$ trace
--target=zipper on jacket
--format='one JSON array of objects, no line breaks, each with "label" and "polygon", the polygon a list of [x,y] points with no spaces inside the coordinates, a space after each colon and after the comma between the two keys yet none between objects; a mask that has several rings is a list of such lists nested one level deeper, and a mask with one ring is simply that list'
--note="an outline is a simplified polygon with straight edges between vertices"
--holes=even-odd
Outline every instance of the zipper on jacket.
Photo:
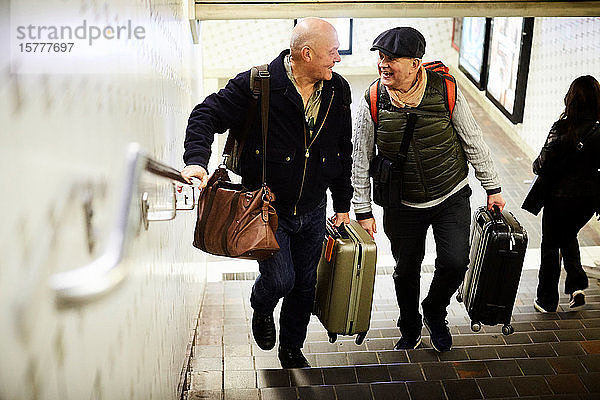
[{"label": "zipper on jacket", "polygon": [[433,111],[421,110],[417,108],[405,107],[407,108],[400,108],[393,106],[394,108],[391,110],[387,110],[389,111],[402,112],[407,113],[411,113],[416,115],[427,116],[435,116],[437,117],[447,115],[447,112],[437,112]]},{"label": "zipper on jacket", "polygon": [[297,215],[297,206],[299,201],[302,194],[305,178],[306,169],[309,156],[310,156],[309,149],[306,145],[306,124],[304,127],[304,140],[305,146],[304,163],[302,179],[298,198],[294,206],[294,210],[293,215]]},{"label": "zipper on jacket", "polygon": [[297,206],[300,200],[302,193],[305,180],[306,169],[308,161],[310,154],[310,148],[320,133],[324,125],[331,107],[334,95],[334,91],[332,89],[332,95],[325,115],[322,123],[311,141],[307,147],[306,140],[306,122],[304,122],[304,144],[305,148],[304,163],[302,179],[299,194],[296,202],[295,203],[294,208],[293,215],[297,215]]}]

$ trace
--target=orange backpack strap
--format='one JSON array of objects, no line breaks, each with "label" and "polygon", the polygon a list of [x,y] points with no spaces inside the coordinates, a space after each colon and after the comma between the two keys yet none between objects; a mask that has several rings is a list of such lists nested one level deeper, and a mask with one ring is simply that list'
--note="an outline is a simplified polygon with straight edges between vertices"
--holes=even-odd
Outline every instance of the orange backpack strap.
[{"label": "orange backpack strap", "polygon": [[451,118],[455,106],[456,100],[456,83],[455,79],[449,72],[449,68],[440,61],[434,61],[432,62],[428,62],[423,64],[424,68],[440,74],[444,80],[446,89],[446,97],[447,105]]},{"label": "orange backpack strap", "polygon": [[452,116],[456,101],[456,82],[453,76],[449,75],[444,77],[446,88],[448,106],[450,114],[450,119]]},{"label": "orange backpack strap", "polygon": [[373,121],[375,125],[377,125],[378,119],[377,100],[379,84],[379,80],[373,82],[369,88],[369,99],[370,113]]}]

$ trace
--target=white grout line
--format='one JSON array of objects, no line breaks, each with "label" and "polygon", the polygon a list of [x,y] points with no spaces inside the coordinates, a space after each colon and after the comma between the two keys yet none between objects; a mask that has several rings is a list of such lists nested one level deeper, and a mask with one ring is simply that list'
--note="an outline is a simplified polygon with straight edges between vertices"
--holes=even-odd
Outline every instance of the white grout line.
[{"label": "white grout line", "polygon": [[256,261],[248,260],[227,260],[225,261],[213,261],[207,262],[207,282],[217,282],[222,281],[222,274],[225,273],[248,272],[258,272],[258,264]]},{"label": "white grout line", "polygon": [[[258,272],[258,262],[250,260],[226,260],[222,261],[213,261],[207,262],[207,282],[218,282],[222,280],[222,273]],[[593,267],[600,267],[600,246],[581,246],[581,256],[582,264]],[[523,267],[524,270],[538,270],[540,263],[540,248],[528,248],[526,252]],[[391,254],[378,255],[377,266],[395,266],[395,262]],[[426,253],[423,261],[423,265],[434,265],[436,255],[435,251]]]}]

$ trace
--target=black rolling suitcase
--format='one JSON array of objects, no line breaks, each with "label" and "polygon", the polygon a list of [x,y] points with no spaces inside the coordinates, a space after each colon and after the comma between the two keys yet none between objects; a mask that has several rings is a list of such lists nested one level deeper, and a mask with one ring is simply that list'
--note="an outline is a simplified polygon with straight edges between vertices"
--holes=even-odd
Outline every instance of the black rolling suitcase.
[{"label": "black rolling suitcase", "polygon": [[481,324],[490,325],[503,324],[502,331],[505,335],[513,333],[514,329],[510,324],[513,308],[520,279],[527,242],[527,234],[525,230],[510,212],[504,210],[500,212],[498,207],[491,211],[481,206],[474,215],[471,233],[470,263],[462,285],[459,289],[457,300],[464,301],[465,306],[471,320],[471,329],[476,332],[481,329]]}]

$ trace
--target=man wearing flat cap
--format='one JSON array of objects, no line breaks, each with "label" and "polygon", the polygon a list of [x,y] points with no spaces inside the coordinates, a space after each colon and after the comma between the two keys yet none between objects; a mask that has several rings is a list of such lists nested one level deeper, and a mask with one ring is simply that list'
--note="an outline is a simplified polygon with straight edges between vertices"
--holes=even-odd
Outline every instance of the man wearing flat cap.
[{"label": "man wearing flat cap", "polygon": [[[366,92],[360,104],[353,135],[353,166],[352,181],[354,188],[353,204],[357,220],[372,236],[377,230],[371,207],[371,174],[374,180],[374,200],[383,207],[383,228],[390,242],[396,264],[393,276],[400,315],[398,321],[401,337],[395,345],[395,349],[413,349],[421,345],[421,331],[423,323],[429,331],[432,344],[437,351],[451,350],[452,340],[446,318],[451,297],[461,284],[469,263],[470,201],[471,191],[468,180],[468,162],[475,168],[475,175],[487,193],[487,207],[504,207],[498,174],[490,155],[490,151],[462,93],[456,88],[455,103],[449,94],[445,79],[454,79],[425,68],[422,61],[426,45],[425,37],[416,28],[398,27],[382,32],[374,41],[371,50],[378,52],[378,78]],[[421,264],[424,258],[426,234],[431,225],[436,244],[435,272],[428,294],[422,302],[422,316],[419,310]]]}]

